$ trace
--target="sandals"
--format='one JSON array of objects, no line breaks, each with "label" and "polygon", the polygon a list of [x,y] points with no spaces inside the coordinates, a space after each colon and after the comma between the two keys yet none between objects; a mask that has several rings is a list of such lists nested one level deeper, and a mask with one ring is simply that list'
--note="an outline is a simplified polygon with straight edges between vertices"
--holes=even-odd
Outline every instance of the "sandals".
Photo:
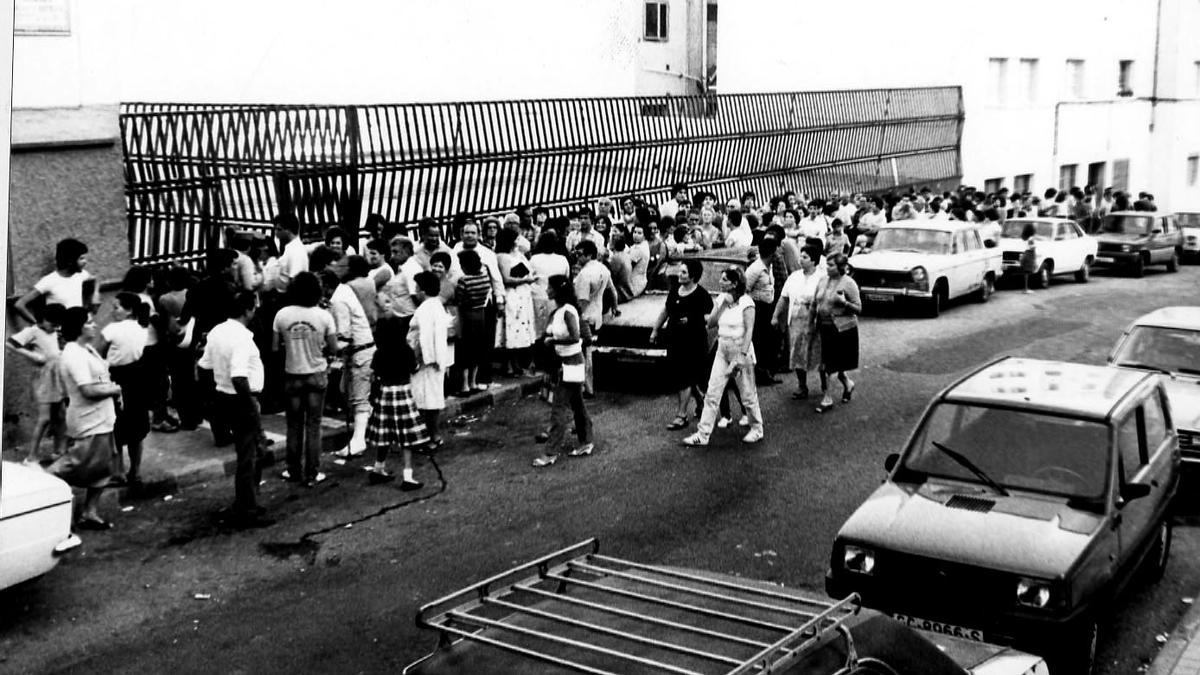
[{"label": "sandals", "polygon": [[574,457],[588,456],[594,451],[594,443],[585,443],[572,450],[568,454],[569,456]]},{"label": "sandals", "polygon": [[834,405],[832,402],[828,404],[822,403],[817,405],[814,409],[816,413],[822,414],[828,411],[833,409]]},{"label": "sandals", "polygon": [[856,383],[852,382],[850,387],[845,390],[843,394],[841,399],[843,403],[848,403],[852,401],[852,397],[854,392],[856,388]]},{"label": "sandals", "polygon": [[538,468],[550,466],[554,464],[558,458],[558,454],[552,455],[545,455],[535,458],[532,463],[532,466]]},{"label": "sandals", "polygon": [[666,428],[670,430],[674,431],[686,428],[689,423],[688,417],[685,415],[681,416],[676,416]]}]

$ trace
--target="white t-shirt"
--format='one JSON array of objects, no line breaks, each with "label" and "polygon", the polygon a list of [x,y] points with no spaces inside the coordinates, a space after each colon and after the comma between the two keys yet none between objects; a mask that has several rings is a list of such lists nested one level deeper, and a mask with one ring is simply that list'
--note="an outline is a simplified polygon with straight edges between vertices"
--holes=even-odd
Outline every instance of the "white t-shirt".
[{"label": "white t-shirt", "polygon": [[133,319],[126,319],[108,324],[102,329],[101,334],[109,346],[107,351],[106,360],[109,366],[120,366],[132,364],[141,358],[147,345],[148,337],[148,330]]},{"label": "white t-shirt", "polygon": [[285,353],[285,373],[292,375],[304,375],[326,372],[328,364],[323,352],[329,335],[336,335],[335,321],[331,313],[319,307],[305,307],[291,304],[279,310],[274,318],[273,329],[279,336],[280,343]]},{"label": "white t-shirt", "polygon": [[550,277],[558,275],[570,276],[570,263],[565,256],[558,254],[546,254],[540,253],[533,255],[530,261],[530,267],[537,277],[537,284],[542,291],[546,291]]},{"label": "white t-shirt", "polygon": [[261,392],[264,381],[264,370],[259,350],[254,341],[253,333],[237,319],[228,319],[212,329],[208,334],[205,350],[198,363],[199,367],[213,371],[216,391],[228,394],[237,394],[231,380],[236,377],[246,377],[251,392]]},{"label": "white t-shirt", "polygon": [[83,289],[84,282],[92,278],[91,274],[84,270],[65,277],[61,275],[56,271],[43,276],[34,286],[34,289],[45,296],[45,304],[57,303],[65,308],[80,307],[84,306]]},{"label": "white t-shirt", "polygon": [[824,240],[829,231],[829,221],[827,217],[822,214],[814,218],[805,217],[800,223],[801,236],[805,238],[818,238]]},{"label": "white t-shirt", "polygon": [[113,398],[91,399],[82,394],[82,386],[89,384],[111,382],[107,363],[89,346],[82,346],[75,342],[69,342],[63,347],[58,363],[59,371],[69,399],[66,414],[67,433],[72,439],[113,432],[116,418]]},{"label": "white t-shirt", "polygon": [[738,247],[747,247],[752,245],[753,239],[753,232],[747,223],[744,220],[743,223],[729,232],[725,238],[725,242],[726,246],[731,248]]},{"label": "white t-shirt", "polygon": [[308,271],[309,260],[308,253],[304,244],[297,236],[285,245],[278,262],[278,276],[276,280],[276,291],[286,291],[293,279],[301,272]]},{"label": "white t-shirt", "polygon": [[[754,300],[747,294],[743,294],[734,306],[725,309],[718,318],[718,338],[723,341],[739,341],[745,336],[745,329],[743,316],[746,308],[754,308]],[[730,298],[726,293],[718,298],[716,306],[721,307]]]}]

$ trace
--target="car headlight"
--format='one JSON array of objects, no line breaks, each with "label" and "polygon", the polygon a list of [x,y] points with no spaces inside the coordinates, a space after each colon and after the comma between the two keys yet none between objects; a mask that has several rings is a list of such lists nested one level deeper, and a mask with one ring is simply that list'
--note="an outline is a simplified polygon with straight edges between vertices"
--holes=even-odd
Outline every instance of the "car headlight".
[{"label": "car headlight", "polygon": [[921,288],[928,288],[928,277],[926,269],[918,266],[912,269],[910,274],[915,285]]},{"label": "car headlight", "polygon": [[1130,252],[1132,249],[1131,245],[1127,244],[1123,244],[1119,249],[1123,252]]},{"label": "car headlight", "polygon": [[875,566],[875,556],[874,552],[868,550],[857,546],[846,546],[844,551],[843,560],[844,567],[849,571],[868,575],[872,574]]},{"label": "car headlight", "polygon": [[1045,608],[1050,604],[1052,597],[1052,588],[1048,582],[1023,578],[1018,581],[1016,589],[1016,598],[1018,603],[1025,606],[1037,608]]}]

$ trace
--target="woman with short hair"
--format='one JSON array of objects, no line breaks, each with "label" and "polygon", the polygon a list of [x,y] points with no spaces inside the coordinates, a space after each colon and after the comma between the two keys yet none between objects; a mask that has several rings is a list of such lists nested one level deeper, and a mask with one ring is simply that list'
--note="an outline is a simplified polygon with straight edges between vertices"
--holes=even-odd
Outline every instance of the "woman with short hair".
[{"label": "woman with short hair", "polygon": [[545,467],[554,464],[566,444],[568,417],[573,413],[575,431],[579,444],[567,453],[573,457],[587,456],[593,452],[594,446],[592,432],[593,426],[587,411],[583,396],[585,369],[582,339],[582,322],[573,285],[568,276],[557,275],[548,279],[548,294],[556,306],[548,325],[544,343],[553,348],[561,364],[555,379],[557,386],[553,398],[550,429],[544,453],[533,460],[533,467]]},{"label": "woman with short hair", "polygon": [[863,310],[858,285],[848,274],[848,257],[840,253],[829,256],[826,261],[826,278],[819,283],[814,294],[814,309],[813,314],[814,328],[819,336],[821,355],[820,377],[823,397],[816,409],[818,413],[828,412],[835,405],[829,393],[828,380],[829,374],[836,374],[843,387],[842,403],[850,403],[856,386],[846,373],[858,369],[859,353],[859,344],[857,316]]},{"label": "woman with short hair", "polygon": [[652,329],[650,342],[659,342],[660,329],[666,329],[667,363],[669,376],[677,393],[676,415],[668,426],[667,430],[679,430],[688,426],[689,405],[694,399],[698,408],[703,403],[704,365],[708,355],[706,318],[713,311],[713,302],[709,292],[698,284],[703,272],[703,264],[697,259],[688,259],[683,261],[679,271],[678,286],[669,291],[666,302]]},{"label": "woman with short hair", "polygon": [[812,310],[817,287],[825,275],[825,270],[817,267],[822,252],[817,247],[805,246],[800,250],[800,269],[789,275],[783,287],[774,311],[772,325],[788,334],[788,367],[795,372],[797,380],[797,391],[793,393],[793,399],[806,399],[810,393],[807,384],[807,372],[820,362],[820,343],[813,329]]},{"label": "woman with short hair", "polygon": [[79,529],[106,530],[112,526],[100,516],[98,509],[102,488],[108,485],[112,476],[119,473],[120,459],[113,434],[116,422],[115,400],[121,396],[121,387],[111,380],[107,363],[92,346],[98,332],[93,316],[86,308],[77,306],[66,309],[59,332],[64,344],[59,360],[59,371],[69,399],[66,416],[67,434],[73,441],[68,450],[49,467],[47,471],[75,487],[84,488],[86,492],[80,516],[76,524]]},{"label": "woman with short hair", "polygon": [[505,301],[496,336],[496,348],[503,350],[507,373],[516,376],[523,376],[525,367],[529,364],[528,352],[534,341],[534,308],[531,287],[536,279],[527,260],[516,245],[518,232],[505,228],[498,233],[496,244],[496,260],[505,288]]},{"label": "woman with short hair", "polygon": [[763,422],[757,394],[754,371],[755,359],[753,340],[755,317],[755,302],[747,295],[744,275],[741,267],[731,266],[721,274],[721,295],[707,323],[708,327],[718,329],[718,343],[707,387],[701,419],[695,433],[682,440],[688,446],[706,446],[717,419],[721,399],[728,382],[732,379],[736,384],[749,420],[750,429],[741,440],[745,443],[755,443],[762,440],[764,431]]}]

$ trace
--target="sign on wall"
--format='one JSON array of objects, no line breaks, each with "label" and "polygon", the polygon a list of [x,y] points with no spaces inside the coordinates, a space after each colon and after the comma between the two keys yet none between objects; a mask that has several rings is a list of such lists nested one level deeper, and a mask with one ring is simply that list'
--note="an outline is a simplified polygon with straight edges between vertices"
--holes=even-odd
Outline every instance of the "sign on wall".
[{"label": "sign on wall", "polygon": [[14,36],[70,35],[70,17],[69,8],[70,0],[16,0],[14,18]]}]

